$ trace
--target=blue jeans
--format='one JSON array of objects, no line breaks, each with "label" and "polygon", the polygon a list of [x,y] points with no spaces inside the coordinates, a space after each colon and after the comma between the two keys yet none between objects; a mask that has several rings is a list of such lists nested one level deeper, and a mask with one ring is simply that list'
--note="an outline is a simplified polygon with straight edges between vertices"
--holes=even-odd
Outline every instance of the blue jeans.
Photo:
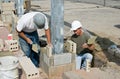
[{"label": "blue jeans", "polygon": [[[24,39],[19,36],[19,40],[20,46],[23,51],[27,57],[29,57],[33,63],[36,67],[39,67],[39,63],[40,51],[40,46],[39,49],[39,53],[34,52],[32,49],[32,45],[28,44]],[[25,35],[32,40],[33,44],[38,44],[39,46],[39,39],[37,31],[33,31],[35,32],[29,33],[24,32]]]},{"label": "blue jeans", "polygon": [[86,59],[87,59],[91,60],[89,61],[92,62],[93,56],[93,55],[89,53],[86,53],[78,56],[82,57],[81,58],[81,62],[80,60],[81,64],[81,66],[80,64],[81,68],[87,67],[86,66]]}]

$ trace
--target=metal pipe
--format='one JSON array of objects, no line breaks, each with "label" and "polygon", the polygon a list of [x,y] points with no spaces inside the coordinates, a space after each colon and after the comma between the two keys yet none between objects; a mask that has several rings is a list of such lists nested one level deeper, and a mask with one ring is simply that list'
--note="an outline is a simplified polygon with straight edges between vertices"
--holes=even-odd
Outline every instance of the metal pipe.
[{"label": "metal pipe", "polygon": [[104,6],[106,6],[106,0],[104,0]]},{"label": "metal pipe", "polygon": [[2,0],[0,0],[0,12],[1,14],[1,10]]}]

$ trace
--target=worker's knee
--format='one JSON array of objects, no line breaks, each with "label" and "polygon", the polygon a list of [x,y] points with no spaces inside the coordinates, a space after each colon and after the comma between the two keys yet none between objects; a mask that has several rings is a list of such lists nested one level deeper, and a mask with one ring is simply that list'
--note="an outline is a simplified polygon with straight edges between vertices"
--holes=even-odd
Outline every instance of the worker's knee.
[{"label": "worker's knee", "polygon": [[86,55],[86,59],[88,59],[92,60],[93,59],[93,55],[89,53],[84,54]]}]

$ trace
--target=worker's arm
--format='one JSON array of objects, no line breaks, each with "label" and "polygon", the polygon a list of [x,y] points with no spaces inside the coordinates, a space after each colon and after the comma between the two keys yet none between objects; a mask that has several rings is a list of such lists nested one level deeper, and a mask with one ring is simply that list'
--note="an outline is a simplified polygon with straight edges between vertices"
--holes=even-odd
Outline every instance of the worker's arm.
[{"label": "worker's arm", "polygon": [[47,37],[47,43],[50,44],[51,44],[51,38],[50,33],[50,29],[46,29],[48,30],[45,30],[45,33]]},{"label": "worker's arm", "polygon": [[25,32],[18,32],[18,35],[26,41],[27,43],[32,44],[31,38],[30,40],[28,37],[23,33]]}]

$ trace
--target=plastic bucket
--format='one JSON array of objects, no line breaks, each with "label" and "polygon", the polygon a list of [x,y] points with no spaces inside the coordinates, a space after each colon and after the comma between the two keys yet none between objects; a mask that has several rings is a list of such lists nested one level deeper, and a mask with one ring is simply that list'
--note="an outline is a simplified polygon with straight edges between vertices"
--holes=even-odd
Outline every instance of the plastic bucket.
[{"label": "plastic bucket", "polygon": [[12,34],[8,34],[8,40],[12,40],[13,39],[13,35]]},{"label": "plastic bucket", "polygon": [[16,57],[12,56],[3,56],[5,57],[0,57],[0,79],[17,79],[19,77],[18,68],[18,63],[19,65],[18,60]]}]

